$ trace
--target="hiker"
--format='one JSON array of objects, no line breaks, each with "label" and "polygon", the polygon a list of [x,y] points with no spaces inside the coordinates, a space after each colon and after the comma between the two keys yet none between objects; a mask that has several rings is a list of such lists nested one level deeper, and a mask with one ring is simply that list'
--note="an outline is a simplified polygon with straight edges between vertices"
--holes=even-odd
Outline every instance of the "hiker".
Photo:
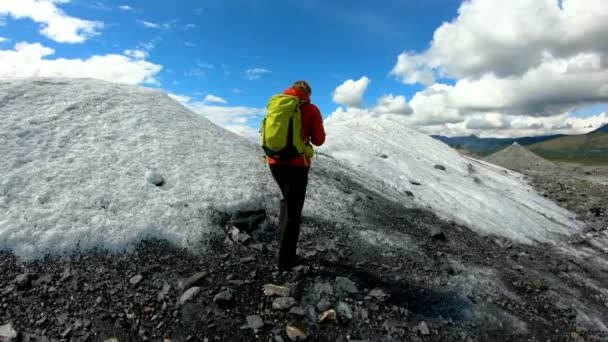
[{"label": "hiker", "polygon": [[273,96],[268,103],[266,117],[262,123],[262,145],[266,153],[266,157],[271,173],[279,186],[283,197],[280,204],[278,231],[279,236],[278,267],[285,270],[293,268],[297,263],[296,250],[300,231],[301,217],[308,180],[308,174],[314,152],[312,145],[319,146],[325,142],[325,133],[321,114],[318,108],[310,102],[311,88],[306,81],[297,81],[281,94]]}]

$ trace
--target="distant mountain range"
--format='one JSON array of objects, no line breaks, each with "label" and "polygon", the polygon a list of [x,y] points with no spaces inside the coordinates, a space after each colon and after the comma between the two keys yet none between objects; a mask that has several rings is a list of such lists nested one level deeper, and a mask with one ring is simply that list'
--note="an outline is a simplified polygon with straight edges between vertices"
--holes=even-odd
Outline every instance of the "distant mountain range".
[{"label": "distant mountain range", "polygon": [[432,137],[456,148],[461,148],[482,156],[488,156],[513,144],[513,142],[517,142],[537,154],[547,159],[578,162],[593,162],[608,163],[608,123],[593,131],[582,135],[565,135],[561,134],[544,136],[511,138],[481,138],[474,135],[462,137],[448,137],[437,135],[432,135]]}]

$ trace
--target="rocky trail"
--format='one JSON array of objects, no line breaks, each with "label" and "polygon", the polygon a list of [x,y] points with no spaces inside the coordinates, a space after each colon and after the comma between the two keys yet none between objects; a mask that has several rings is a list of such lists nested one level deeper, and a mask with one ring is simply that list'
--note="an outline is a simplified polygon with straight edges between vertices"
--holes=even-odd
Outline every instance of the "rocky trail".
[{"label": "rocky trail", "polygon": [[[306,219],[300,241],[302,264],[290,272],[279,272],[275,267],[274,216],[266,217],[264,212],[244,213],[236,218],[218,214],[218,233],[205,253],[178,248],[164,241],[147,239],[128,254],[108,254],[102,251],[90,251],[23,263],[8,252],[1,252],[0,305],[0,338],[9,341],[296,341],[605,341],[608,336],[597,328],[608,316],[608,297],[602,287],[593,285],[608,283],[606,269],[582,262],[576,256],[563,253],[558,246],[514,244],[506,240],[480,236],[465,227],[441,220],[428,212],[416,209],[404,209],[380,196],[344,182],[361,200],[351,209],[358,226],[343,226]],[[574,246],[585,242],[582,238],[563,243]],[[606,236],[606,229],[592,232]]]}]

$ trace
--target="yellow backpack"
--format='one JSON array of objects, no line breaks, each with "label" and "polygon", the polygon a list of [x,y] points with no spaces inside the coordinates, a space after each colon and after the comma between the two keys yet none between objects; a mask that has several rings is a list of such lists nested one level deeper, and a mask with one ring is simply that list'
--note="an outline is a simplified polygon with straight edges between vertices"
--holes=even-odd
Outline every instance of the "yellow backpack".
[{"label": "yellow backpack", "polygon": [[309,143],[301,138],[301,117],[300,106],[302,103],[297,96],[283,94],[279,94],[271,97],[267,104],[266,117],[262,120],[260,129],[261,137],[261,146],[267,156],[274,159],[285,160],[301,155],[311,157],[313,154],[313,150]]}]

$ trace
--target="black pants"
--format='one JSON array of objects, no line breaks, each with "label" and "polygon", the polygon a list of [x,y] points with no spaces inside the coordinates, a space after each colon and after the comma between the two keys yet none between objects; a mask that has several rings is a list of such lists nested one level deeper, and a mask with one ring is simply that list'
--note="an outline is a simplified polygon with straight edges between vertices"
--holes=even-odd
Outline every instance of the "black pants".
[{"label": "black pants", "polygon": [[308,169],[306,168],[289,165],[270,165],[270,169],[273,176],[280,188],[283,198],[281,202],[279,217],[279,241],[280,245],[278,255],[279,268],[289,268],[293,267],[296,261],[296,256],[297,244],[300,232],[301,216],[304,203],[308,179]]}]

